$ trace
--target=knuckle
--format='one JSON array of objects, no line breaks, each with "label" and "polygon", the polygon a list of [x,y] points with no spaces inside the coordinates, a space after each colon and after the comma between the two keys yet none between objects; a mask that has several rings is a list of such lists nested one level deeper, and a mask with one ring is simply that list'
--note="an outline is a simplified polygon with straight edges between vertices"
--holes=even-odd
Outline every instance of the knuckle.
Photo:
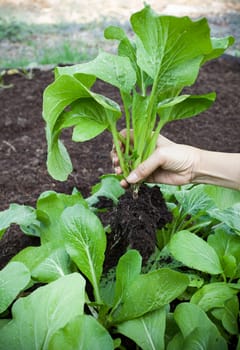
[{"label": "knuckle", "polygon": [[139,173],[140,177],[146,177],[147,175],[147,168],[145,164],[146,163],[141,163],[143,164],[140,164],[137,170],[138,170],[138,175]]}]

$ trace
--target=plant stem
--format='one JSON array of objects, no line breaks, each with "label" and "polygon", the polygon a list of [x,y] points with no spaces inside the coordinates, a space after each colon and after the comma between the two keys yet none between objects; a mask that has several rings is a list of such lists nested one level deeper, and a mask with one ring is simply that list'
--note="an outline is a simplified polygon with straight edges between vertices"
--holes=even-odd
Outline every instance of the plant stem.
[{"label": "plant stem", "polygon": [[124,178],[125,176],[126,178],[128,174],[126,169],[124,160],[123,155],[123,154],[120,147],[119,140],[118,131],[117,131],[115,123],[111,122],[113,121],[108,121],[110,122],[110,130],[112,134],[113,137],[113,141],[116,148],[117,154],[119,160],[120,166],[122,170]]},{"label": "plant stem", "polygon": [[129,109],[127,105],[126,98],[124,92],[120,91],[125,113],[126,129],[127,133],[126,136],[125,153],[128,157],[129,156],[130,142],[130,127],[131,129],[130,120],[130,116]]}]

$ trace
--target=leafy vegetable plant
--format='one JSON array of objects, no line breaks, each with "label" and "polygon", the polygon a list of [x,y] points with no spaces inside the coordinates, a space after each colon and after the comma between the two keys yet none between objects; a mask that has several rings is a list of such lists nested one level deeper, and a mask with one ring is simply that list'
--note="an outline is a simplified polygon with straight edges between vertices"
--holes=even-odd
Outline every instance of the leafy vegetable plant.
[{"label": "leafy vegetable plant", "polygon": [[[132,339],[131,348],[149,350],[193,349],[196,344],[201,344],[201,348],[207,350],[230,349],[237,344],[239,336],[239,300],[240,257],[239,215],[239,193],[235,191],[214,191],[212,186],[194,186],[202,193],[207,193],[200,205],[204,214],[208,214],[208,231],[193,231],[190,224],[183,230],[175,232],[161,250],[157,250],[154,258],[154,263],[143,267],[140,254],[135,250],[128,250],[120,259],[115,269],[103,273],[104,256],[106,249],[106,232],[95,212],[95,205],[102,194],[117,201],[123,190],[114,176],[104,176],[89,198],[85,199],[76,190],[70,195],[49,191],[42,194],[37,201],[36,209],[22,205],[12,205],[6,210],[0,213],[0,229],[1,235],[13,223],[19,225],[25,234],[38,236],[41,244],[37,247],[28,247],[19,252],[0,272],[0,349],[68,349],[130,349],[126,345],[126,339]],[[186,187],[175,191],[176,196],[170,195],[171,187],[161,188],[173,209],[177,199],[182,198],[182,206],[188,206],[190,212],[194,214],[197,210],[195,202],[188,199],[199,194]],[[218,205],[228,196],[224,209]]]},{"label": "leafy vegetable plant", "polygon": [[[55,81],[45,89],[43,101],[43,117],[46,122],[48,149],[48,158],[47,162],[49,173],[58,180],[65,180],[72,169],[71,161],[66,149],[60,138],[61,133],[64,128],[73,127],[72,140],[78,142],[83,142],[92,139],[107,129],[112,135],[124,176],[152,153],[155,147],[159,132],[165,124],[174,120],[192,117],[204,111],[211,106],[215,99],[215,93],[211,92],[203,95],[192,95],[183,93],[184,87],[190,86],[196,81],[200,68],[204,63],[221,55],[235,40],[231,37],[219,39],[210,37],[210,29],[205,18],[194,21],[187,17],[159,16],[148,5],[142,10],[132,15],[131,22],[134,38],[130,39],[122,28],[111,26],[105,30],[105,38],[119,41],[118,55],[102,52],[92,61],[68,67],[58,67],[55,71]],[[118,88],[122,99],[123,109],[114,101],[94,91],[94,84],[97,78]],[[125,115],[126,133],[126,139],[122,138],[117,129],[117,122],[122,115]],[[133,128],[134,146],[130,141],[130,128]],[[119,140],[125,145],[124,150],[119,145]]]}]

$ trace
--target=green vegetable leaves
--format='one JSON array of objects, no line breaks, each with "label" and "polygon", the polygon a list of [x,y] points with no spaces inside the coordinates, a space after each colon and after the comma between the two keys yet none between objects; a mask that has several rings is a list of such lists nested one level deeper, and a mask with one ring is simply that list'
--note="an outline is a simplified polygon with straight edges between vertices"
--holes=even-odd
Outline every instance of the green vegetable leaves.
[{"label": "green vegetable leaves", "polygon": [[[82,142],[95,137],[107,129],[112,133],[122,170],[124,176],[152,153],[156,144],[157,136],[164,125],[172,120],[187,118],[197,115],[211,106],[215,99],[215,93],[210,93],[199,96],[181,95],[183,88],[191,85],[196,81],[200,68],[205,62],[222,54],[233,42],[232,38],[215,39],[210,37],[210,29],[205,18],[195,21],[187,17],[161,16],[157,15],[149,6],[131,16],[131,23],[134,36],[130,41],[127,34],[122,28],[111,26],[105,30],[105,38],[119,41],[118,51],[117,55],[101,52],[93,61],[68,67],[57,67],[55,73],[55,81],[46,88],[43,98],[43,116],[47,125],[48,159],[48,171],[55,178],[62,181],[66,179],[72,170],[72,166],[68,153],[60,139],[61,129],[73,127],[73,141]],[[123,110],[114,102],[93,92],[95,80],[99,79],[118,88],[122,100]],[[125,152],[119,146],[119,137],[116,124],[117,120],[123,114],[125,118],[127,131]],[[130,141],[130,128],[134,128],[134,146]]]}]

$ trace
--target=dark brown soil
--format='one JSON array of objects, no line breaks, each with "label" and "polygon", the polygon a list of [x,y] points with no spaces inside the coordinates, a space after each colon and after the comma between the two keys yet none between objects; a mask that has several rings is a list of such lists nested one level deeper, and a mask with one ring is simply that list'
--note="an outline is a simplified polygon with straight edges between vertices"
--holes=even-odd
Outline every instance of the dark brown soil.
[{"label": "dark brown soil", "polygon": [[[70,132],[63,133],[64,141],[71,155],[74,167],[74,171],[66,182],[62,183],[53,180],[48,174],[46,168],[46,146],[44,124],[41,116],[42,112],[42,93],[44,89],[53,79],[53,72],[36,70],[33,74],[33,79],[28,79],[24,74],[7,75],[3,78],[6,84],[13,84],[12,88],[0,90],[0,210],[7,209],[11,202],[34,206],[38,197],[43,191],[50,190],[71,194],[73,187],[77,187],[84,196],[88,196],[91,188],[99,179],[102,174],[112,172],[111,161],[109,155],[112,146],[111,135],[105,133],[93,140],[82,144],[73,143],[70,139]],[[198,81],[191,90],[197,93],[205,93],[216,90],[218,97],[213,107],[199,116],[188,120],[174,122],[163,129],[163,134],[176,142],[189,144],[211,150],[231,152],[240,152],[240,59],[229,56],[224,56],[214,62],[209,63],[202,69]],[[28,245],[37,244],[37,240],[22,234],[14,227],[4,235],[0,243],[0,267],[4,265],[17,251]],[[96,89],[120,103],[118,94],[116,90],[98,81]],[[120,121],[119,128],[123,127]]]}]

